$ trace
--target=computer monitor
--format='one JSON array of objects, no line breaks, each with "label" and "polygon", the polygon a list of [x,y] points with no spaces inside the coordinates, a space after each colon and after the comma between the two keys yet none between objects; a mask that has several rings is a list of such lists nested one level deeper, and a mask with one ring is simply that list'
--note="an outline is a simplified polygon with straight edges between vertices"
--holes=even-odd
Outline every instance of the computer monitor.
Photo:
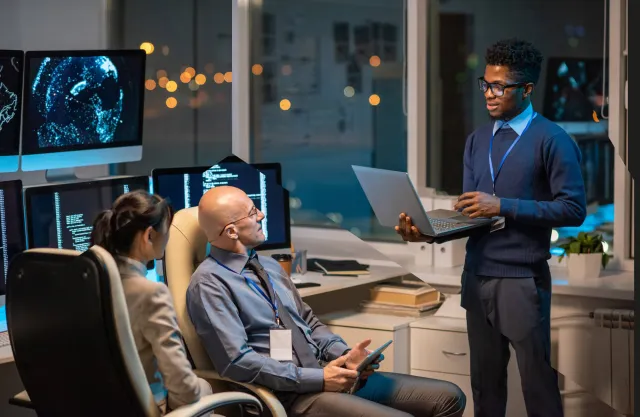
[{"label": "computer monitor", "polygon": [[146,53],[142,50],[105,50],[101,51],[27,51],[25,59],[25,79],[24,114],[21,167],[23,171],[69,168],[81,166],[137,161],[142,158],[142,128]]},{"label": "computer monitor", "polygon": [[[2,266],[2,278],[0,281],[0,296],[5,295],[6,289],[6,282],[9,264],[13,257],[26,249],[22,193],[22,184],[21,180],[14,180],[10,181],[0,182],[0,262]],[[0,305],[4,304],[3,300],[0,300]]]},{"label": "computer monitor", "polygon": [[[606,99],[603,89],[604,66],[607,62],[600,58],[573,58],[553,57],[548,59],[547,68],[546,84],[544,95],[543,115],[550,120],[555,122],[565,129],[568,133],[579,135],[606,133],[607,127],[606,121],[602,119],[601,109],[604,103],[604,114],[608,113]],[[595,110],[599,123],[594,120],[593,114]]]},{"label": "computer monitor", "polygon": [[156,169],[152,170],[152,182],[153,192],[169,200],[176,211],[185,208],[197,206],[200,199],[207,190],[216,186],[229,185],[241,189],[253,200],[256,207],[262,211],[265,215],[262,225],[266,240],[257,250],[265,250],[289,248],[291,244],[290,227],[289,197],[287,191],[281,186],[281,167],[279,163],[259,164],[249,164],[242,162],[222,162],[211,167],[199,167]]},{"label": "computer monitor", "polygon": [[24,52],[15,50],[0,50],[0,172],[17,172],[19,165],[20,136],[22,105],[22,95]]},{"label": "computer monitor", "polygon": [[107,179],[29,187],[25,188],[24,194],[27,230],[27,242],[29,248],[37,248],[44,247],[77,250],[83,252],[89,248],[93,222],[99,213],[110,208],[117,197],[127,192],[140,189],[149,190],[148,175]]}]

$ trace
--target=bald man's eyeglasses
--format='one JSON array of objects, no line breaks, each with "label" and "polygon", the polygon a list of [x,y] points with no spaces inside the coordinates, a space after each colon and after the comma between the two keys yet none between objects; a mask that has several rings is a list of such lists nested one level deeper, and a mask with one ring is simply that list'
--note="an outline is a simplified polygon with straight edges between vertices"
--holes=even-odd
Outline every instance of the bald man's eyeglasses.
[{"label": "bald man's eyeglasses", "polygon": [[240,221],[254,216],[257,215],[258,210],[254,205],[249,212],[249,214],[234,221],[229,223],[223,227],[219,235],[220,237],[224,231],[225,231],[227,227]]}]

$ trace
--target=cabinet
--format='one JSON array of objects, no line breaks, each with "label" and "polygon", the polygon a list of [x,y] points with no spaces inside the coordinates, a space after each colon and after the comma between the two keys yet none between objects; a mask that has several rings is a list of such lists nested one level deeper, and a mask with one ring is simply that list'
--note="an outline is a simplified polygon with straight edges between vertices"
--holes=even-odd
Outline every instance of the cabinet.
[{"label": "cabinet", "polygon": [[[432,316],[414,321],[410,324],[411,354],[411,374],[413,375],[444,380],[454,383],[466,394],[467,402],[464,417],[473,417],[473,401],[470,378],[470,370],[469,347],[467,336],[465,319]],[[508,368],[508,391],[507,416],[527,416],[522,393],[519,374],[515,357],[515,353],[512,348],[510,362]]]},{"label": "cabinet", "polygon": [[330,328],[332,332],[341,336],[350,347],[364,339],[371,339],[370,350],[375,349],[389,340],[393,340],[392,345],[387,348],[384,353],[385,359],[381,362],[379,371],[410,374],[410,323],[420,318],[412,317],[401,317],[348,311],[330,314],[320,317],[321,321]]}]

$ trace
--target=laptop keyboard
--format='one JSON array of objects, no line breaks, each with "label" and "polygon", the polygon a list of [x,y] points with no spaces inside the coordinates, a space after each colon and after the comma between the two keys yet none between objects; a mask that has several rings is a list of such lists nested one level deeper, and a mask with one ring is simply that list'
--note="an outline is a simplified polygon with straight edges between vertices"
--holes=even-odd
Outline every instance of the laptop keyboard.
[{"label": "laptop keyboard", "polygon": [[1,333],[0,334],[0,347],[2,347],[10,345],[10,341],[8,332],[3,332]]},{"label": "laptop keyboard", "polygon": [[435,219],[431,218],[430,221],[432,227],[436,233],[439,233],[452,230],[468,227],[468,224],[461,223],[455,222],[439,219]]}]

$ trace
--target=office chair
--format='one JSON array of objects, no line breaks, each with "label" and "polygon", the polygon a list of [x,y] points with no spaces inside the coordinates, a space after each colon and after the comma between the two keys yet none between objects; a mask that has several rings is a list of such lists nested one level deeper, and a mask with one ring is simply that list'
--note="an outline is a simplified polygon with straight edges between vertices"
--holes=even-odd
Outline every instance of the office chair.
[{"label": "office chair", "polygon": [[186,294],[192,275],[196,268],[206,258],[207,238],[199,225],[197,207],[193,207],[178,211],[173,218],[169,239],[165,252],[163,267],[165,280],[172,294],[179,325],[194,367],[194,372],[200,377],[209,381],[217,389],[224,389],[235,384],[241,386],[257,395],[274,417],[287,417],[286,411],[280,402],[270,390],[263,387],[251,384],[237,382],[220,376],[215,370],[188,315],[186,304]]},{"label": "office chair", "polygon": [[[10,263],[7,282],[7,316],[9,332],[16,366],[26,390],[9,400],[11,404],[34,409],[39,416],[54,417],[96,416],[101,417],[158,417],[162,414],[155,402],[136,349],[130,326],[129,317],[120,277],[115,261],[107,251],[95,245],[84,253],[58,249],[34,249],[23,252]],[[247,393],[225,392],[205,396],[199,401],[167,413],[166,417],[186,417],[206,415],[216,408],[241,404],[252,405],[262,410],[261,401]]]}]

